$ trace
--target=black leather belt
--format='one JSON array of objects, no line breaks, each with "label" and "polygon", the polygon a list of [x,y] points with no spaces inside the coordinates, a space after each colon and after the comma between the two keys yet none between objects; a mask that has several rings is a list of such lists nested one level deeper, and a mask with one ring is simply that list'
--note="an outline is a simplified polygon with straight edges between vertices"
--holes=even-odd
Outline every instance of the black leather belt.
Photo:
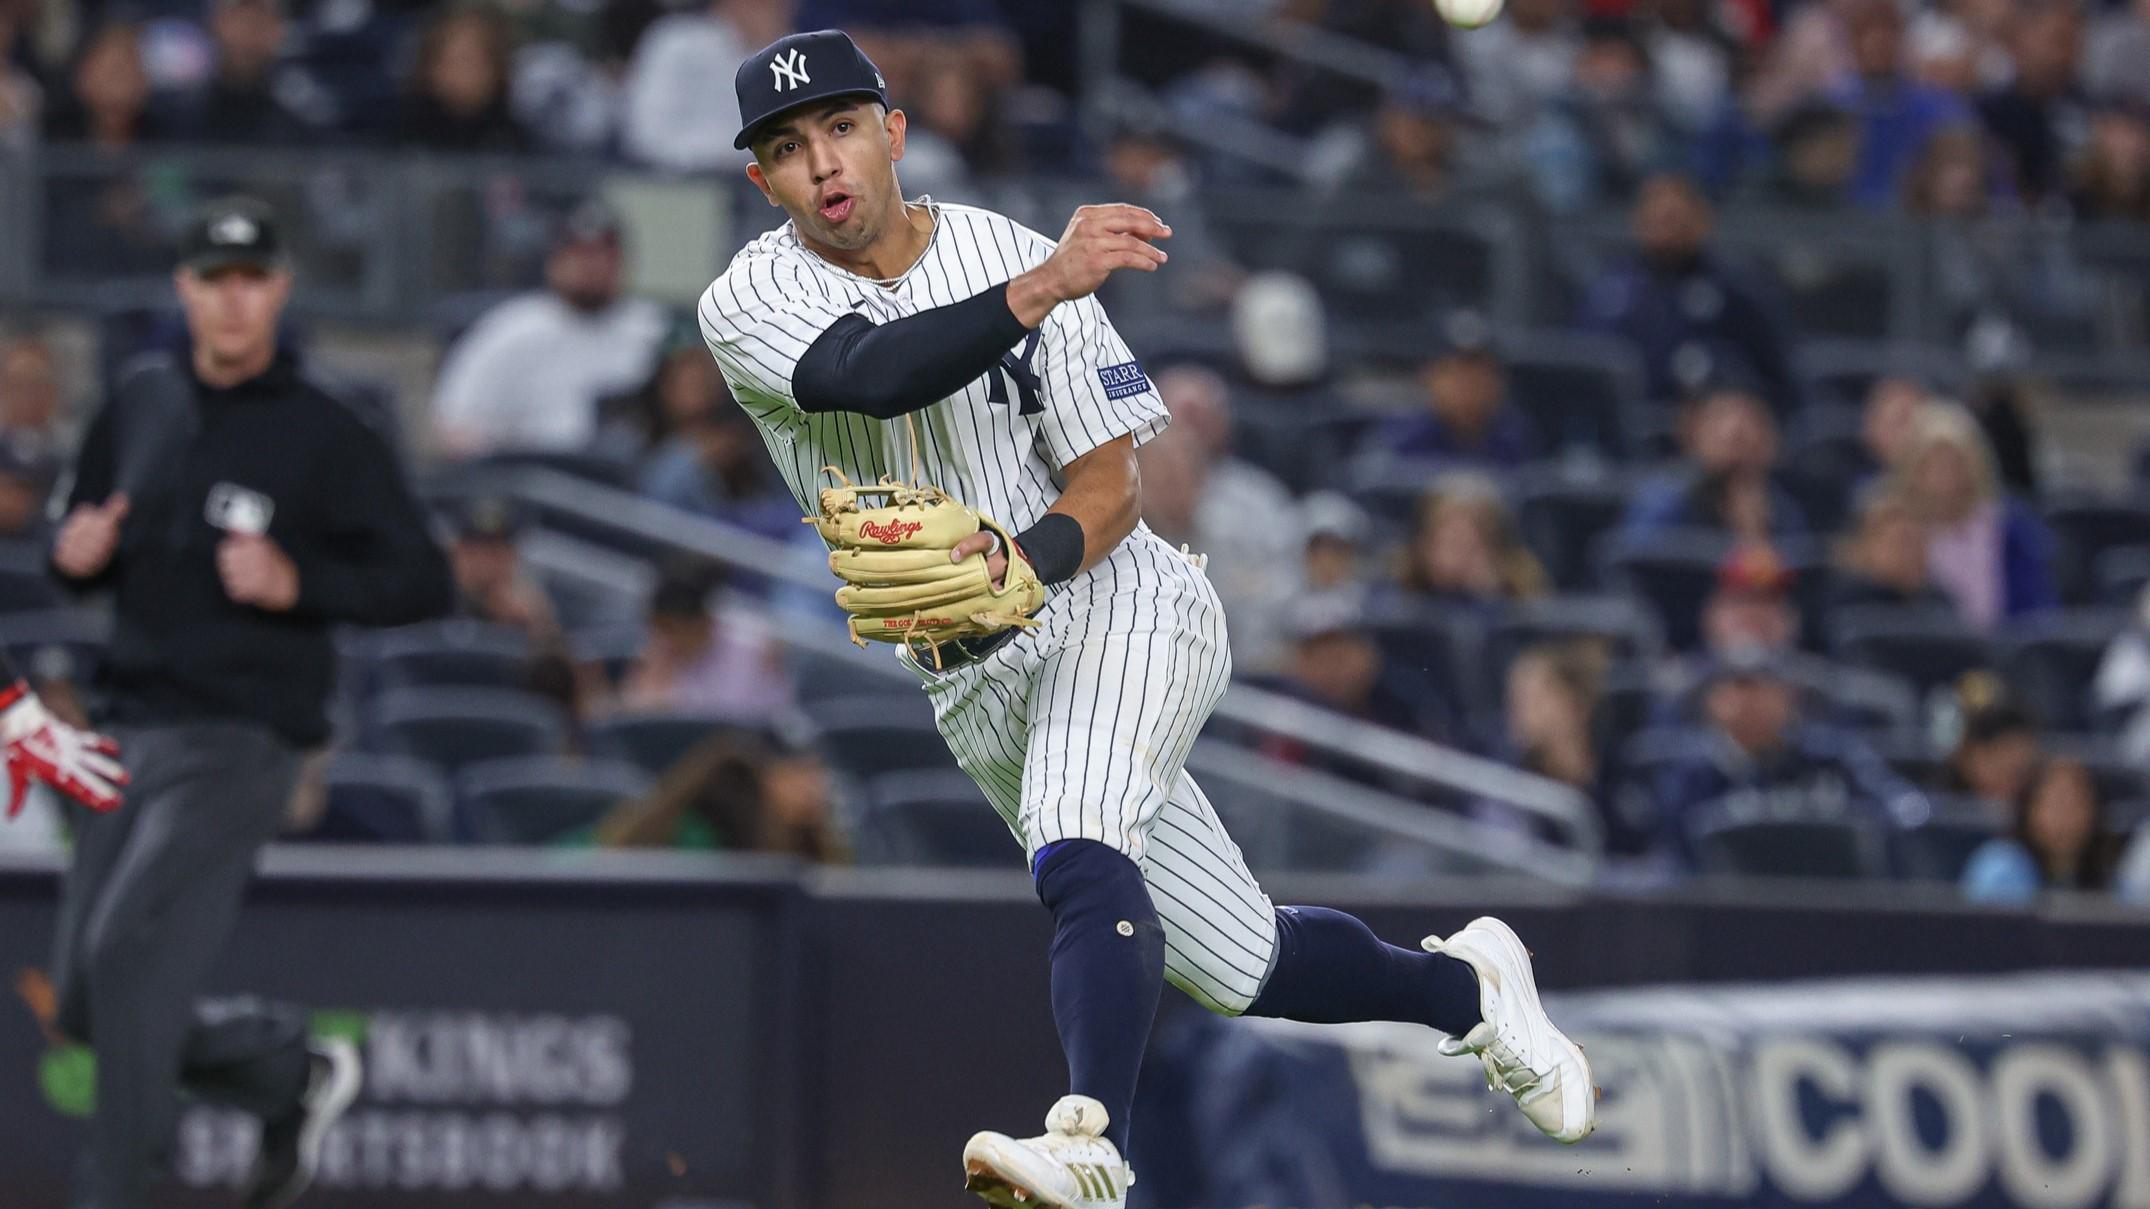
[{"label": "black leather belt", "polygon": [[[979,638],[953,640],[940,644],[940,666],[937,670],[944,672],[979,661],[1015,637],[1019,630],[1015,626],[994,634]],[[930,654],[919,662],[931,671]]]}]

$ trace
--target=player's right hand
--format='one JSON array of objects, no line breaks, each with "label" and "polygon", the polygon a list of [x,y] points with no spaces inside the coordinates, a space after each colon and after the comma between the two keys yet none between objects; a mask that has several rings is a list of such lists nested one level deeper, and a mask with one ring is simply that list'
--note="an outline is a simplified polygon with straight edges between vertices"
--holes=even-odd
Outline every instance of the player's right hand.
[{"label": "player's right hand", "polygon": [[1054,252],[1033,271],[1054,303],[1070,301],[1093,294],[1113,272],[1125,269],[1152,272],[1169,259],[1155,241],[1170,237],[1171,229],[1156,214],[1142,207],[1123,203],[1080,207],[1074,213]]},{"label": "player's right hand", "polygon": [[111,559],[118,545],[120,526],[129,509],[129,498],[123,493],[116,493],[101,504],[79,504],[66,516],[55,539],[53,561],[60,571],[73,578],[87,578],[101,573]]}]

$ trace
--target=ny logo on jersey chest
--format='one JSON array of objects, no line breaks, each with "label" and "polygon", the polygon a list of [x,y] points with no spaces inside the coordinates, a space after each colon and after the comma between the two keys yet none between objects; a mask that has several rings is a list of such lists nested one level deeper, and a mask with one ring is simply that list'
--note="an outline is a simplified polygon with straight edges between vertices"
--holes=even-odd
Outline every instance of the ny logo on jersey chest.
[{"label": "ny logo on jersey chest", "polygon": [[1003,355],[997,368],[987,373],[988,399],[991,404],[1005,406],[1008,402],[1009,383],[1013,382],[1018,399],[1017,415],[1042,414],[1041,381],[1032,365],[1040,339],[1040,331],[1035,329],[1029,332],[1020,350],[1011,350]]}]

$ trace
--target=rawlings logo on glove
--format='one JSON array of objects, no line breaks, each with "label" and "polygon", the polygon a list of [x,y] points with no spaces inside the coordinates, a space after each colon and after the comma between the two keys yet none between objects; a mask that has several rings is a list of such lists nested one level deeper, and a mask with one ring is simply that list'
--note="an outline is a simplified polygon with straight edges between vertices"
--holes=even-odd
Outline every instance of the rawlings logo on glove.
[{"label": "rawlings logo on glove", "polygon": [[869,520],[860,525],[859,530],[862,536],[874,539],[885,545],[895,545],[905,540],[922,529],[922,524],[918,522],[892,521],[885,525]]},{"label": "rawlings logo on glove", "polygon": [[[846,613],[853,642],[923,643],[939,668],[941,642],[992,635],[1013,627],[1037,624],[1031,616],[1046,602],[1045,587],[1002,527],[932,486],[914,487],[885,479],[877,485],[854,485],[834,467],[824,467],[841,485],[820,491],[818,515],[807,517],[831,548],[830,568],[843,582],[835,598]],[[984,553],[951,563],[950,556],[957,543],[984,530],[996,535],[1008,562],[1000,584],[993,583]],[[862,498],[885,500],[877,505],[862,504]]]}]

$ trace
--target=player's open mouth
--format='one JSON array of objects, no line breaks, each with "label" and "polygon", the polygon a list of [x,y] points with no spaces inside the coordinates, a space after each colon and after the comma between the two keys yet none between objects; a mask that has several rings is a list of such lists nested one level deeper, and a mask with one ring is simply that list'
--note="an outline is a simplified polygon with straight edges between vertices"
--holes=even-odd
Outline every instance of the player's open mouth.
[{"label": "player's open mouth", "polygon": [[848,195],[837,193],[828,196],[819,208],[820,215],[829,223],[833,225],[842,223],[849,217],[855,204],[855,199]]}]

